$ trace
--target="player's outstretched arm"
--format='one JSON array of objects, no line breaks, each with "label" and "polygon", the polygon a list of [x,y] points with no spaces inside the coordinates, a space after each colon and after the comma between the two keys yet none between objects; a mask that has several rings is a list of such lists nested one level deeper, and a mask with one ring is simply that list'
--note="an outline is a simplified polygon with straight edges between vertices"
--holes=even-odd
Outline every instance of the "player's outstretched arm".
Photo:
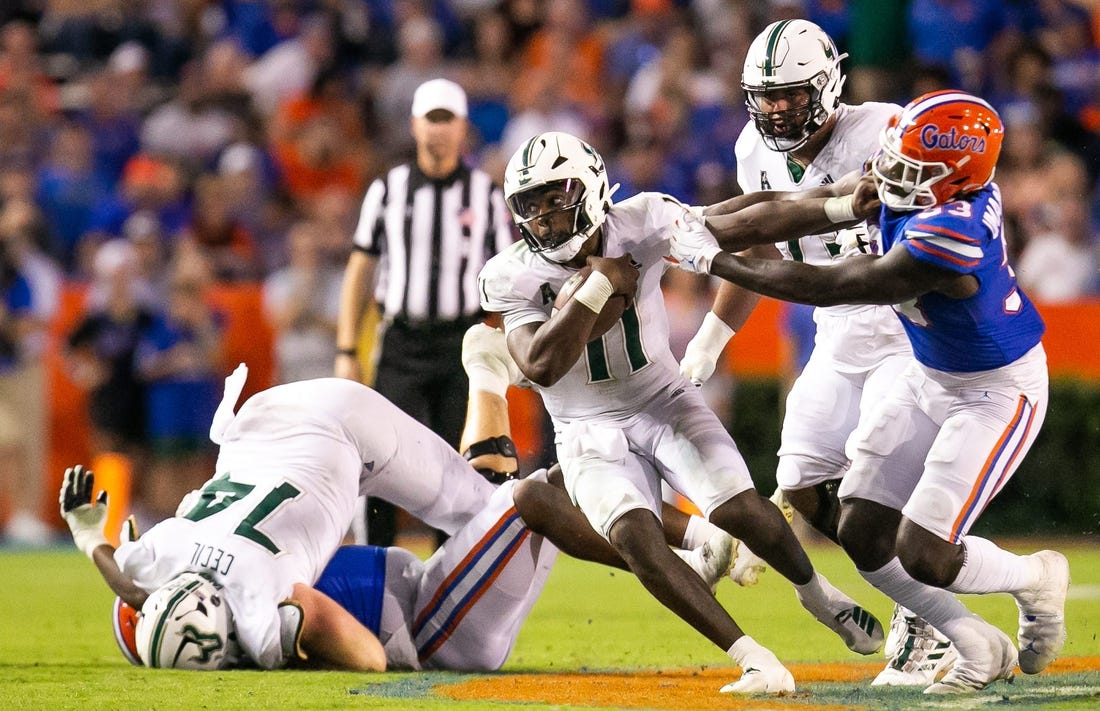
[{"label": "player's outstretched arm", "polygon": [[114,558],[115,548],[107,542],[103,530],[107,514],[107,492],[102,490],[93,502],[94,473],[79,464],[66,470],[59,496],[60,512],[72,534],[77,547],[91,559],[112,591],[124,601],[136,609],[141,609],[148,595],[135,585],[132,580],[120,570]]},{"label": "player's outstretched arm", "polygon": [[711,260],[711,274],[764,295],[783,300],[820,306],[844,304],[871,304],[888,305],[902,303],[934,290],[960,297],[966,297],[974,277],[963,275],[917,260],[902,246],[897,246],[884,256],[858,255],[826,267],[818,267],[796,262],[748,258],[722,252]]},{"label": "player's outstretched arm", "polygon": [[707,225],[725,251],[739,252],[755,245],[771,244],[852,225],[870,215],[870,211],[856,212],[851,196],[860,178],[859,172],[852,172],[835,183],[804,191],[781,192],[766,191],[744,195],[722,203],[720,212],[712,206],[704,210]]},{"label": "player's outstretched arm", "polygon": [[737,253],[755,245],[771,244],[800,238],[806,235],[830,231],[855,224],[860,220],[851,207],[851,194],[845,197],[809,198],[802,196],[796,200],[786,199],[760,203],[735,213],[706,218],[708,226],[724,250]]},{"label": "player's outstretched arm", "polygon": [[309,586],[299,583],[294,586],[291,600],[285,603],[297,606],[301,610],[300,628],[297,638],[296,666],[354,671],[368,671],[380,672],[386,670],[386,657],[382,644],[374,634],[363,625],[349,612],[327,595]]},{"label": "player's outstretched arm", "polygon": [[764,202],[772,202],[782,200],[795,200],[807,198],[824,198],[841,196],[852,192],[861,175],[861,171],[852,171],[833,183],[799,191],[778,191],[766,190],[747,193],[730,198],[724,201],[703,207],[701,214],[709,218],[738,212],[754,205]]}]

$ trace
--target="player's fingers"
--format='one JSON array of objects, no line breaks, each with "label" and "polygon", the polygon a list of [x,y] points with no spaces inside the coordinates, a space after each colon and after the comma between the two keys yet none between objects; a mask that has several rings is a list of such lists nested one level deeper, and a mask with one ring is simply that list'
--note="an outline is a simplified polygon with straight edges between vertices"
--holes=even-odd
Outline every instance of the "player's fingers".
[{"label": "player's fingers", "polygon": [[101,490],[98,495],[96,500],[96,504],[106,506],[108,499],[108,492],[105,490]]},{"label": "player's fingers", "polygon": [[78,471],[78,481],[77,492],[80,503],[90,503],[92,498],[92,492],[94,481],[89,472],[85,470]]},{"label": "player's fingers", "polygon": [[69,510],[68,503],[72,495],[71,492],[73,485],[73,468],[67,468],[64,473],[62,485],[59,492],[59,502],[62,508],[63,513]]}]

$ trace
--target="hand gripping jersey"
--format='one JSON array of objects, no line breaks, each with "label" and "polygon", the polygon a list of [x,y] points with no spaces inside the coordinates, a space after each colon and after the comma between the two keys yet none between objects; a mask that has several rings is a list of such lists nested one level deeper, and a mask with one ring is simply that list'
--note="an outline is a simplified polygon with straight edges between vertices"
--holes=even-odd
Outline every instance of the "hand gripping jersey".
[{"label": "hand gripping jersey", "polygon": [[974,275],[980,286],[976,294],[966,299],[955,299],[933,292],[895,306],[911,342],[916,359],[928,367],[947,372],[975,372],[999,368],[1015,361],[1038,344],[1044,331],[1044,324],[1038,312],[1019,286],[1008,262],[1003,228],[1001,194],[994,182],[968,199],[955,201],[920,212],[892,212],[884,207],[880,219],[884,249],[905,249],[916,259],[956,273]]},{"label": "hand gripping jersey", "polygon": [[[241,647],[253,662],[266,669],[282,665],[277,605],[288,597],[295,583],[314,584],[351,525],[358,494],[379,495],[452,534],[483,509],[494,489],[446,443],[370,388],[345,379],[325,378],[277,386],[251,397],[231,420],[216,429],[221,446],[214,478],[182,501],[176,517],[161,522],[135,542],[122,544],[114,554],[121,569],[149,593],[184,571],[202,572],[223,585]],[[230,409],[240,390],[226,391]]]},{"label": "hand gripping jersey", "polygon": [[[667,228],[687,209],[675,199],[659,193],[642,193],[613,206],[603,226],[602,256],[615,257],[629,253],[640,271],[634,304],[606,334],[588,344],[587,351],[560,381],[550,388],[538,388],[549,413],[559,425],[577,418],[614,418],[636,412],[640,406],[679,379],[678,365],[669,348],[669,324],[659,283],[668,264],[662,259],[669,251]],[[558,290],[576,270],[546,260],[530,251],[522,241],[493,257],[482,271],[479,279],[484,309],[502,313],[505,332],[530,323],[547,322]]]}]

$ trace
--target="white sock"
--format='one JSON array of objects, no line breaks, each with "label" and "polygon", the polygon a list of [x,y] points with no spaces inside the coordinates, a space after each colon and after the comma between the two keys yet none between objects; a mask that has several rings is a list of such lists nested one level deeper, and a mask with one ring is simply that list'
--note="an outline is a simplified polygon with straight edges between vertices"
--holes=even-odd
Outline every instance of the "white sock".
[{"label": "white sock", "polygon": [[873,571],[859,571],[862,576],[873,586],[932,625],[949,639],[955,641],[964,628],[969,629],[974,615],[951,593],[946,590],[926,585],[915,580],[904,570],[898,558],[894,557],[880,569]]},{"label": "white sock", "polygon": [[954,582],[947,586],[948,590],[958,593],[975,593],[979,594],[999,592],[1015,593],[1028,587],[1032,576],[1028,559],[1000,548],[991,541],[975,536],[965,536],[962,542],[965,549],[964,562]]},{"label": "white sock", "polygon": [[713,536],[719,533],[721,529],[700,516],[695,515],[691,515],[687,524],[683,541],[682,546],[685,550],[692,550],[704,544]]},{"label": "white sock", "polygon": [[743,669],[750,658],[758,658],[762,655],[774,658],[774,654],[747,635],[744,635],[736,640],[726,652]]},{"label": "white sock", "polygon": [[819,573],[815,571],[812,578],[806,583],[802,584],[792,584],[800,601],[823,601],[827,599],[828,593],[826,586],[832,587]]},{"label": "white sock", "polygon": [[471,392],[481,390],[505,398],[509,385],[509,377],[507,372],[502,373],[483,362],[476,362],[465,365],[470,384],[469,388]]}]

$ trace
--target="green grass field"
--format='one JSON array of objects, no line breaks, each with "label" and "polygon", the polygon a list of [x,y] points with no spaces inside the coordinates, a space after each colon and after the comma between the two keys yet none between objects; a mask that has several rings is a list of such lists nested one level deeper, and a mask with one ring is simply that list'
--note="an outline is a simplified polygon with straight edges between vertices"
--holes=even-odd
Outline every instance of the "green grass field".
[{"label": "green grass field", "polygon": [[[253,709],[310,709],[355,707],[388,709],[577,708],[589,706],[535,705],[498,700],[451,701],[437,689],[474,678],[457,674],[364,674],[304,672],[235,672],[204,674],[132,668],[115,648],[110,627],[111,596],[89,562],[72,548],[36,553],[0,552],[4,584],[0,602],[0,709]],[[652,600],[631,575],[561,558],[502,675],[699,669],[730,666],[727,657]],[[1094,657],[1083,671],[1022,677],[969,698],[931,699],[914,690],[871,691],[865,682],[799,682],[800,692],[787,700],[719,698],[726,708],[864,709],[1027,708],[1086,710],[1100,708],[1100,579],[1100,549],[1093,540],[1054,544],[1070,557],[1074,583],[1067,609],[1069,640],[1062,658]],[[880,663],[848,652],[835,636],[801,610],[790,587],[772,571],[754,588],[742,589],[725,580],[719,587],[719,598],[747,631],[787,663]],[[810,554],[822,571],[887,623],[892,605],[860,580],[842,554],[833,547],[812,548]],[[1017,615],[1010,596],[967,597],[968,606],[1014,636]],[[678,705],[674,683],[660,708],[693,708],[689,701]],[[732,667],[727,674],[718,669],[714,689],[739,674]],[[1012,549],[1034,550],[1036,545],[1027,542]],[[621,706],[638,706],[625,697]]]}]

